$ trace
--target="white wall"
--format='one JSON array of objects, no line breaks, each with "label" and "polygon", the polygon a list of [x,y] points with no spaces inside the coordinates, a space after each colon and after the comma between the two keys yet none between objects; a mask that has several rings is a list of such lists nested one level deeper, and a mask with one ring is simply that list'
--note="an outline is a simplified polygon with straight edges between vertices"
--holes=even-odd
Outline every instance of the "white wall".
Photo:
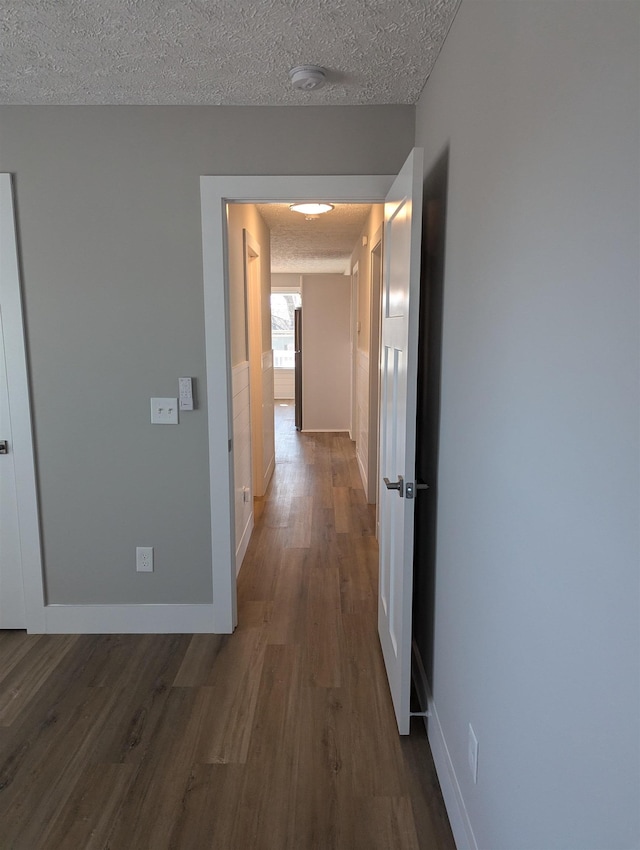
[{"label": "white wall", "polygon": [[348,431],[350,423],[350,372],[351,368],[350,349],[350,299],[351,283],[349,277],[342,275],[302,275],[302,311],[303,431]]},{"label": "white wall", "polygon": [[[464,2],[417,108],[417,144],[425,147],[426,171],[449,146],[449,182],[445,277],[434,682],[436,716],[429,729],[460,848],[474,844],[485,850],[625,850],[640,847],[639,421],[639,158],[640,4],[625,2]],[[467,761],[467,731],[471,722],[479,740],[478,783],[473,785]]]},{"label": "white wall", "polygon": [[293,399],[295,395],[295,370],[292,368],[274,368],[274,399]]}]

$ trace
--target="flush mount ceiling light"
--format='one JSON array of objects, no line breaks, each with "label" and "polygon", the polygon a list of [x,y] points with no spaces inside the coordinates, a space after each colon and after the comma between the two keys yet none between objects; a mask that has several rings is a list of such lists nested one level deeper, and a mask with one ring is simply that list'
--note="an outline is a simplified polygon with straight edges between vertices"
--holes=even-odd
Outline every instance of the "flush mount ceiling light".
[{"label": "flush mount ceiling light", "polygon": [[316,90],[324,86],[326,82],[326,70],[320,66],[312,65],[300,65],[292,68],[289,72],[289,77],[293,86],[298,89],[308,91]]},{"label": "flush mount ceiling light", "polygon": [[334,205],[327,203],[296,203],[289,206],[290,210],[296,212],[303,214],[306,216],[314,216],[334,210]]}]

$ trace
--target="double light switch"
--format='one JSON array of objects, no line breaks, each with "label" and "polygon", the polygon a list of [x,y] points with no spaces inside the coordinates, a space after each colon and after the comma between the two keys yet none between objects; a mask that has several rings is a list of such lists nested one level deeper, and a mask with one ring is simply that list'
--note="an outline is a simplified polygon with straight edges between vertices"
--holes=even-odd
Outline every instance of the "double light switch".
[{"label": "double light switch", "polygon": [[178,402],[177,398],[151,398],[151,422],[154,424],[178,424]]}]

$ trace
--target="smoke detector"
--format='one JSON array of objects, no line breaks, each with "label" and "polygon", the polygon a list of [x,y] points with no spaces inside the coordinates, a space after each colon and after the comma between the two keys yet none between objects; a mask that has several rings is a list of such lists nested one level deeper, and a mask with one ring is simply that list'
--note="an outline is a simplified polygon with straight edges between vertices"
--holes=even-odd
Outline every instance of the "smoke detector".
[{"label": "smoke detector", "polygon": [[320,66],[312,65],[301,65],[293,68],[289,71],[289,76],[292,84],[295,88],[306,91],[310,91],[318,89],[324,86],[326,82],[326,70]]}]

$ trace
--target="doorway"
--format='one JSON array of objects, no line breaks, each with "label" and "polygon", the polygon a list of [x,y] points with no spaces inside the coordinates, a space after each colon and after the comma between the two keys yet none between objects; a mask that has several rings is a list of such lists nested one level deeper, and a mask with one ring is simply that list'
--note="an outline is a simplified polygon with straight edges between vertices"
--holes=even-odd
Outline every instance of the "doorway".
[{"label": "doorway", "polygon": [[[380,531],[379,633],[400,734],[409,732],[409,709],[413,543],[417,350],[422,199],[423,151],[414,148],[395,177],[281,177],[201,178],[205,320],[209,398],[210,465],[213,551],[223,557],[213,558],[213,615],[217,620],[216,629],[230,633],[237,625],[237,591],[234,566],[229,555],[233,545],[233,502],[230,497],[234,482],[231,466],[234,445],[229,425],[232,407],[230,402],[228,310],[221,317],[220,304],[229,302],[230,262],[228,220],[230,203],[283,202],[305,200],[351,203],[356,196],[370,203],[384,203],[385,263],[381,333],[380,475],[384,475],[385,488],[381,488]],[[219,415],[222,388],[227,401],[223,421]],[[402,504],[390,503],[388,491],[397,491]],[[216,490],[213,483],[222,476],[230,485]],[[221,545],[218,551],[215,545],[217,536]]]},{"label": "doorway", "polygon": [[302,201],[307,200],[341,203],[382,203],[393,180],[393,176],[375,175],[336,175],[300,177],[201,177],[204,288],[208,403],[209,407],[209,446],[212,548],[214,555],[212,566],[213,584],[213,630],[219,633],[231,633],[237,622],[235,559],[232,544],[235,523],[231,465],[233,460],[232,427],[231,369],[228,357],[230,331],[226,305],[230,297],[228,289],[229,257],[227,247],[227,208],[229,203],[258,203]]}]

